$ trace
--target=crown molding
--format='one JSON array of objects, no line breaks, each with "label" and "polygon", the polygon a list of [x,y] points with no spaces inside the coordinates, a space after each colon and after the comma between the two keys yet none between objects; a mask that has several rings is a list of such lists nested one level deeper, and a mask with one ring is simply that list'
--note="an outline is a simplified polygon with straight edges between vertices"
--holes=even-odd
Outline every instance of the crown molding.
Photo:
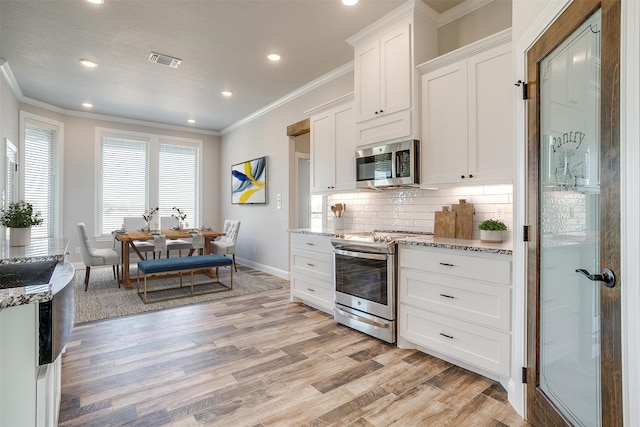
[{"label": "crown molding", "polygon": [[337,98],[315,107],[306,111],[305,112],[305,116],[309,117],[314,115],[320,112],[334,107],[339,105],[353,101],[355,97],[354,92],[350,92]]},{"label": "crown molding", "polygon": [[354,71],[354,62],[350,61],[342,66],[337,68],[290,93],[248,116],[222,130],[220,134],[224,135],[242,126],[299,97],[307,93],[320,87],[328,82],[348,73]]},{"label": "crown molding", "polygon": [[15,97],[19,100],[24,97],[22,92],[12,71],[8,62],[1,58],[0,59],[0,70],[2,70],[2,73],[9,86],[14,94]]}]

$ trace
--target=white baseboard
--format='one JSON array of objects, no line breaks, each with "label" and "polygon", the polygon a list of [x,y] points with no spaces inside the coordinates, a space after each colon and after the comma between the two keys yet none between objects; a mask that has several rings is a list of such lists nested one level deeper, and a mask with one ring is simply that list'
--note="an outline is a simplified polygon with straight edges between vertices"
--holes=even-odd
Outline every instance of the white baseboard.
[{"label": "white baseboard", "polygon": [[274,268],[270,266],[254,262],[249,260],[236,257],[237,263],[246,266],[275,276],[286,280],[290,280],[289,273],[290,272],[279,269]]}]

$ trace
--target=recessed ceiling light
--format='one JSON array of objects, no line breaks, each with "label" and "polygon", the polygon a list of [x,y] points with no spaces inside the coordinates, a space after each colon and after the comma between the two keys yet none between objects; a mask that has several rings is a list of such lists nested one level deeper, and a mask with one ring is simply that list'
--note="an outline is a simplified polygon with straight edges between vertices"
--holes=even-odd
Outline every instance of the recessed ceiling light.
[{"label": "recessed ceiling light", "polygon": [[104,2],[104,0],[86,0],[90,3],[97,4],[103,4]]},{"label": "recessed ceiling light", "polygon": [[79,62],[83,65],[88,68],[94,68],[98,66],[98,64],[94,61],[87,59],[80,59]]},{"label": "recessed ceiling light", "polygon": [[233,95],[233,92],[228,90],[225,90],[221,91],[221,94],[226,97],[229,97]]},{"label": "recessed ceiling light", "polygon": [[197,122],[193,119],[188,119],[188,121],[187,119],[188,123],[193,124]]},{"label": "recessed ceiling light", "polygon": [[85,102],[81,104],[83,105],[82,106],[86,108],[92,108],[93,106],[93,104],[86,102]]},{"label": "recessed ceiling light", "polygon": [[358,3],[358,0],[342,0],[342,3],[347,6],[352,6]]},{"label": "recessed ceiling light", "polygon": [[277,61],[281,59],[281,57],[280,55],[276,53],[272,53],[267,56],[268,59],[272,61]]}]

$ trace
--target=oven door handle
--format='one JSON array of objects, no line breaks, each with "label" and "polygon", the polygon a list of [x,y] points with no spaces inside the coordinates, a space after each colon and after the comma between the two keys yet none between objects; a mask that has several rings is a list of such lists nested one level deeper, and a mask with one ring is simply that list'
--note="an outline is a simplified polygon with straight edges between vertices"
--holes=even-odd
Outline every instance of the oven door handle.
[{"label": "oven door handle", "polygon": [[389,326],[391,325],[378,322],[362,317],[346,312],[336,307],[333,308],[340,313],[342,315],[361,322],[377,327],[384,328],[389,328]]},{"label": "oven door handle", "polygon": [[362,252],[358,252],[335,248],[334,250],[334,254],[347,256],[350,257],[369,259],[378,260],[387,260],[387,254],[382,254]]}]

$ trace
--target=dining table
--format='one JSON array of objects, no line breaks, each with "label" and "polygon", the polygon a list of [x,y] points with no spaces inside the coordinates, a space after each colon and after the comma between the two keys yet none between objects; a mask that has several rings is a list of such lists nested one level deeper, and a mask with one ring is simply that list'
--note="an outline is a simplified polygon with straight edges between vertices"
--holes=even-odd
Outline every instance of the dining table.
[{"label": "dining table", "polygon": [[[200,254],[207,254],[211,253],[211,242],[217,238],[225,235],[226,233],[212,230],[188,229],[161,229],[163,230],[141,231],[143,230],[114,231],[115,239],[121,243],[121,259],[122,273],[119,280],[124,285],[125,289],[133,289],[130,276],[130,262],[131,248],[136,253],[141,260],[145,260],[145,258],[135,245],[135,241],[145,241],[154,240],[155,235],[162,234],[166,236],[167,241],[175,239],[191,239],[195,233],[201,233],[204,238],[204,248],[199,250]],[[192,248],[187,256],[191,256],[196,250]]]}]

